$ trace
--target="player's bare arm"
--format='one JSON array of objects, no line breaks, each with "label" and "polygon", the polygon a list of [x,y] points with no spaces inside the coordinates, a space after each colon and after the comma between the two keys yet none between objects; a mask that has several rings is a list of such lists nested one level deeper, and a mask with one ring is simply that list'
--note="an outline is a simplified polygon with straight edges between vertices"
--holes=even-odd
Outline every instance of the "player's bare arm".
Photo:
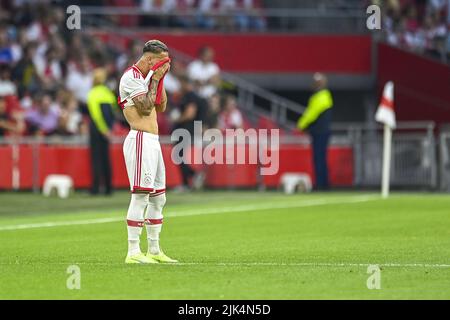
[{"label": "player's bare arm", "polygon": [[[140,59],[131,67],[134,71],[129,72],[127,80],[123,84],[123,93],[122,100],[126,99],[127,95],[135,93],[128,106],[124,108],[123,113],[125,118],[129,124],[131,129],[142,131],[158,135],[157,113],[165,110],[167,102],[167,97],[162,84],[163,78],[170,68],[170,61],[168,51],[162,47],[158,51],[159,41],[153,41],[150,45],[150,46],[157,50],[144,52]],[[157,95],[160,99],[157,103]]]},{"label": "player's bare arm", "polygon": [[154,105],[148,95],[146,94],[133,98],[134,106],[136,108],[137,112],[141,117],[150,115],[154,107]]},{"label": "player's bare arm", "polygon": [[169,61],[167,63],[155,71],[152,77],[149,90],[147,94],[138,96],[133,98],[134,106],[136,107],[137,111],[140,116],[149,116],[154,108],[156,107],[158,112],[161,112],[165,110],[167,98],[164,89],[163,92],[165,98],[163,98],[162,103],[158,105],[156,104],[157,90],[160,82],[165,73],[169,70],[170,66]]},{"label": "player's bare arm", "polygon": [[155,106],[155,110],[158,112],[164,112],[166,110],[167,102],[167,95],[165,89],[163,89],[162,95],[163,93],[162,99],[160,104],[156,104]]}]

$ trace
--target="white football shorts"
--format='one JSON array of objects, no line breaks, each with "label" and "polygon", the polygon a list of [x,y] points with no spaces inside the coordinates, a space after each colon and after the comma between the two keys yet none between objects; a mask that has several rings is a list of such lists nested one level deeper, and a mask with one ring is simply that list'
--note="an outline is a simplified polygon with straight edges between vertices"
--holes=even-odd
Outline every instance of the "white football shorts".
[{"label": "white football shorts", "polygon": [[166,182],[164,161],[158,135],[131,129],[124,142],[123,149],[126,166],[130,184],[130,189],[132,193],[150,193],[154,195],[165,193]]}]

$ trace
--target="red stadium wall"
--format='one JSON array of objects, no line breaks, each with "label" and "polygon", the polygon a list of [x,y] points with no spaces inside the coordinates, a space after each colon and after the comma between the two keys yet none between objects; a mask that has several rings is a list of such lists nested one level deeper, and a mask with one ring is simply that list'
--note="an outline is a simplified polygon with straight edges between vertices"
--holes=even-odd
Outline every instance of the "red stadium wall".
[{"label": "red stadium wall", "polygon": [[[232,72],[253,73],[295,73],[316,72],[368,74],[371,72],[371,50],[372,44],[370,36],[350,35],[302,35],[280,34],[251,34],[165,33],[135,33],[134,37],[145,41],[149,39],[157,38],[165,42],[168,46],[191,56],[196,56],[199,48],[207,44],[215,49],[217,63],[224,70]],[[96,32],[104,41],[112,43],[122,48],[129,45],[129,39],[116,34]]]},{"label": "red stadium wall", "polygon": [[[33,163],[33,151],[30,146],[22,145],[19,149],[19,158],[18,167],[20,174],[20,189],[31,189],[33,185],[33,167],[38,166],[38,186],[41,187],[46,176],[50,174],[65,174],[72,177],[76,188],[89,188],[91,180],[91,174],[89,148],[82,146],[47,146],[43,145],[38,147],[39,160],[37,164]],[[308,172],[314,180],[311,157],[311,151],[309,147],[296,145],[282,145],[280,149],[280,163],[278,175],[259,177],[259,170],[257,165],[248,164],[244,165],[211,165],[206,167],[206,183],[208,187],[218,188],[237,187],[256,187],[260,180],[266,187],[277,187],[281,175],[286,172]],[[329,153],[330,179],[333,186],[351,186],[353,182],[353,153],[350,147],[331,146]],[[111,154],[113,173],[113,185],[117,188],[128,188],[129,184],[122,154],[122,145],[112,145]],[[11,146],[0,146],[0,189],[12,189],[12,173],[13,163]],[[167,187],[173,187],[178,185],[182,182],[179,169],[171,160],[172,145],[162,145],[163,155],[166,167]]]},{"label": "red stadium wall", "polygon": [[1,161],[0,170],[0,189],[8,189],[12,188],[12,171],[13,165],[12,148],[10,147],[4,147],[0,146],[0,157]]},{"label": "red stadium wall", "polygon": [[383,87],[387,81],[391,80],[395,83],[394,98],[397,119],[401,121],[415,121],[431,120],[439,123],[450,122],[450,66],[389,46],[385,44],[378,44],[378,87],[380,94]]}]

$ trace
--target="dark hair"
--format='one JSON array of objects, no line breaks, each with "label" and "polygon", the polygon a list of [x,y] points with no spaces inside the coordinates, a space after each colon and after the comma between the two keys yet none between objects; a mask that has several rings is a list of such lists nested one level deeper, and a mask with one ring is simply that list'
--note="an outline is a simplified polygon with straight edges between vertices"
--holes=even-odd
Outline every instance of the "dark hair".
[{"label": "dark hair", "polygon": [[143,53],[149,52],[157,54],[164,52],[168,52],[168,48],[167,45],[162,42],[158,40],[148,40],[150,41],[146,42],[143,48]]},{"label": "dark hair", "polygon": [[200,57],[204,55],[207,51],[211,49],[212,48],[206,45],[201,47],[200,47],[198,51],[198,56],[200,56]]}]

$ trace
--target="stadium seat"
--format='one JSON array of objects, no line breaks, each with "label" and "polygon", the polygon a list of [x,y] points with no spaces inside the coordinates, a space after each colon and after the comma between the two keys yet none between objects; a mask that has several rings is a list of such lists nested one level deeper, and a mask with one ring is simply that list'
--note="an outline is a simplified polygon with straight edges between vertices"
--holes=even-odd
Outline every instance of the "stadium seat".
[{"label": "stadium seat", "polygon": [[289,172],[282,175],[280,180],[283,188],[284,192],[288,194],[292,194],[296,191],[306,192],[310,192],[312,188],[312,184],[311,179],[309,175],[305,173],[289,173]]},{"label": "stadium seat", "polygon": [[52,174],[47,176],[44,182],[43,189],[43,194],[46,196],[50,196],[53,189],[57,189],[56,190],[57,195],[61,198],[66,198],[68,197],[73,186],[73,181],[71,177],[67,175]]}]

